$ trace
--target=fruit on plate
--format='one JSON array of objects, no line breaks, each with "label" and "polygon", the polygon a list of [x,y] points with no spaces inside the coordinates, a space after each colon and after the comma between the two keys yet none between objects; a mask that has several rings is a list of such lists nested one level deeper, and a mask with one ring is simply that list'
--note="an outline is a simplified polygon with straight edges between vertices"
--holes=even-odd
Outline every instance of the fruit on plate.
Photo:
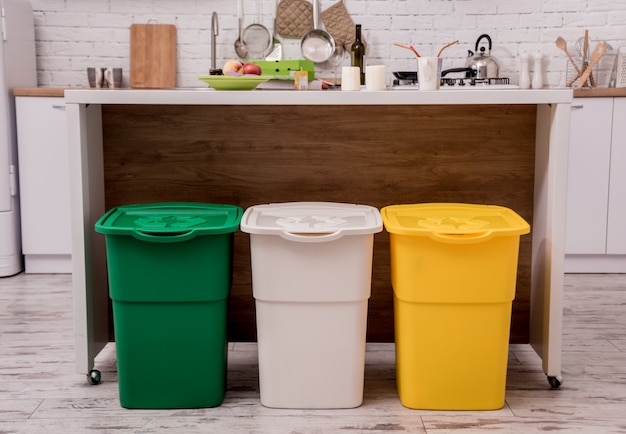
[{"label": "fruit on plate", "polygon": [[228,74],[229,72],[233,72],[239,74],[243,74],[243,64],[240,62],[236,60],[228,60],[224,65],[222,69],[222,70],[224,74]]},{"label": "fruit on plate", "polygon": [[242,63],[236,60],[228,60],[224,65],[222,69],[223,75],[235,76],[250,75],[260,76],[262,74],[262,70],[260,66],[256,64],[250,63]]},{"label": "fruit on plate", "polygon": [[262,69],[259,65],[251,63],[245,63],[243,66],[243,71],[242,71],[244,75],[261,75],[262,73]]}]

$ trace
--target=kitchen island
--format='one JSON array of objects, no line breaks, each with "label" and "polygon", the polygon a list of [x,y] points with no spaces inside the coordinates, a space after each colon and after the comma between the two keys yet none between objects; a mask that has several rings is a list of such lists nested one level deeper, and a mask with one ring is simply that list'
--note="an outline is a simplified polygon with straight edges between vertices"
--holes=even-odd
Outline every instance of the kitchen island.
[{"label": "kitchen island", "polygon": [[[323,201],[361,203],[379,207],[402,203],[435,202],[489,203],[510,207],[531,223],[532,235],[521,237],[517,290],[512,313],[511,342],[529,342],[543,359],[543,368],[553,386],[560,384],[564,224],[571,89],[518,90],[458,89],[426,92],[392,90],[377,92],[307,91],[217,91],[202,88],[159,90],[67,90],[65,94],[69,135],[73,231],[73,270],[77,371],[90,375],[96,355],[111,338],[104,237],[94,232],[94,224],[106,209],[122,204],[164,201],[193,201],[235,204],[245,208],[259,203],[293,201]],[[373,275],[368,324],[368,341],[393,341],[393,301],[389,273],[389,237],[385,232],[375,236]],[[234,274],[229,313],[229,339],[254,340],[254,301],[252,295],[247,234],[235,234]]]}]

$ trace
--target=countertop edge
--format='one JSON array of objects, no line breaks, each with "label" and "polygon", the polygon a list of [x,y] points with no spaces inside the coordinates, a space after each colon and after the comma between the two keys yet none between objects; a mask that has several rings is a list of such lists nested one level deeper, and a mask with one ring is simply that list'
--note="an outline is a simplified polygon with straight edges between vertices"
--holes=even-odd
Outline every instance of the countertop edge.
[{"label": "countertop edge", "polygon": [[[66,91],[87,91],[96,92],[109,91],[100,89],[99,90],[84,88],[64,88],[42,87],[17,87],[13,89],[13,96],[48,97],[64,97]],[[626,97],[626,88],[583,88],[581,89],[573,88],[573,98],[600,97]],[[204,91],[210,91],[212,90],[203,88],[193,89],[188,89],[182,88],[180,89],[152,90],[147,90],[153,92],[169,92]],[[127,91],[146,92],[146,90],[125,89],[121,89],[122,92]],[[395,93],[404,92],[412,92],[410,91],[394,91]],[[541,92],[548,90],[556,90],[554,89],[542,89]],[[267,94],[268,90],[258,91]],[[495,92],[492,90],[486,90],[483,92]],[[275,91],[282,93],[287,91]],[[476,92],[474,89],[470,92]]]},{"label": "countertop edge", "polygon": [[574,98],[597,97],[622,97],[626,96],[626,88],[583,88],[579,89],[574,89]]},{"label": "countertop edge", "polygon": [[507,89],[503,90],[450,90],[428,91],[390,90],[372,92],[364,91],[347,92],[343,91],[308,91],[302,92],[278,90],[228,91],[218,91],[208,88],[181,88],[177,89],[140,90],[132,89],[66,89],[64,101],[68,104],[148,104],[181,105],[441,105],[470,104],[535,104],[572,103],[573,91],[569,88],[556,88],[533,90]]},{"label": "countertop edge", "polygon": [[13,95],[17,97],[19,96],[34,97],[64,97],[64,95],[66,88],[39,87],[34,88],[30,87],[17,87],[13,89]]}]

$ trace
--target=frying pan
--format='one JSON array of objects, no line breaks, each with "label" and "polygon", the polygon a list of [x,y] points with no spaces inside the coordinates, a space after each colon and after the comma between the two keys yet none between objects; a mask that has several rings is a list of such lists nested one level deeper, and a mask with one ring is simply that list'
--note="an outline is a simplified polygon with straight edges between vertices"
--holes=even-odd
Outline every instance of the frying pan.
[{"label": "frying pan", "polygon": [[325,31],[318,28],[319,14],[319,0],[313,0],[313,29],[306,33],[301,40],[301,52],[305,58],[314,62],[315,63],[324,63],[329,59],[335,48],[335,42],[333,37]]},{"label": "frying pan", "polygon": [[248,58],[253,59],[264,59],[273,47],[273,37],[271,32],[265,26],[260,23],[260,0],[257,0],[257,22],[247,26],[242,35],[242,41],[247,51]]},{"label": "frying pan", "polygon": [[397,71],[392,74],[399,80],[410,81],[417,82],[417,71]]}]

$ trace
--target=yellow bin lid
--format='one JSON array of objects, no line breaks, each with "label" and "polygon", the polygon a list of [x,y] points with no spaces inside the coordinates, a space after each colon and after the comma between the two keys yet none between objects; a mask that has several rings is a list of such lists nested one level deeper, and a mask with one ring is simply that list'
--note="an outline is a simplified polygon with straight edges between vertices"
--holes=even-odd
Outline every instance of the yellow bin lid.
[{"label": "yellow bin lid", "polygon": [[520,216],[509,208],[492,205],[482,205],[455,203],[427,203],[423,204],[392,205],[380,209],[385,229],[392,234],[419,236],[427,236],[439,241],[454,242],[470,242],[485,241],[495,236],[509,236],[526,234],[530,232],[530,225]]}]

